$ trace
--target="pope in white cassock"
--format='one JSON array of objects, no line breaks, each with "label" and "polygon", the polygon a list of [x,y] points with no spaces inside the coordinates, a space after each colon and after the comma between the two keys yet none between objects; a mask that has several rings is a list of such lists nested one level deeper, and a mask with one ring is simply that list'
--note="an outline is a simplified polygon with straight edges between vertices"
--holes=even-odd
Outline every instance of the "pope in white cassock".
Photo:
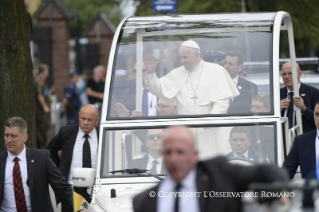
[{"label": "pope in white cassock", "polygon": [[[222,66],[215,64],[203,61],[200,56],[200,48],[198,44],[192,40],[188,40],[181,44],[179,51],[179,55],[183,66],[174,69],[168,74],[159,79],[155,73],[156,65],[154,57],[150,55],[147,57],[145,63],[148,74],[146,80],[150,91],[155,95],[168,101],[173,101],[177,103],[178,115],[189,114],[221,114],[226,113],[229,106],[229,100],[239,95],[238,91],[228,73]],[[197,146],[200,152],[200,159],[206,159],[220,154],[225,155],[231,151],[228,141],[228,132],[226,128],[222,127],[216,127],[214,128],[197,128],[192,130],[198,141]]]},{"label": "pope in white cassock", "polygon": [[198,44],[192,40],[188,40],[181,44],[179,51],[179,55],[183,66],[174,69],[168,74],[159,79],[158,78],[155,73],[156,64],[153,56],[149,55],[146,59],[145,63],[148,74],[146,81],[151,92],[155,95],[168,101],[172,101],[177,103],[178,113],[180,115],[187,114],[219,114],[226,113],[229,106],[229,100],[239,95],[238,91],[226,70],[221,66],[216,64],[203,61],[200,56],[200,48]]}]

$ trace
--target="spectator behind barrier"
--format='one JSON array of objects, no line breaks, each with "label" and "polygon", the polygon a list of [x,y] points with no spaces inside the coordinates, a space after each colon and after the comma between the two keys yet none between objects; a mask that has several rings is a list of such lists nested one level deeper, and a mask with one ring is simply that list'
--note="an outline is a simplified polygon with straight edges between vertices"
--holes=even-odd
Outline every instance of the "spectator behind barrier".
[{"label": "spectator behind barrier", "polygon": [[76,87],[76,83],[77,83],[79,78],[79,74],[76,72],[74,72],[70,74],[70,80],[66,86],[64,90],[63,106],[62,111],[62,112],[66,112],[67,118],[67,124],[70,125],[78,124],[79,118],[79,112],[81,105],[79,94]]},{"label": "spectator behind barrier", "polygon": [[89,78],[86,89],[86,92],[88,96],[90,105],[91,104],[93,104],[97,102],[103,102],[104,94],[104,84],[105,86],[103,79],[104,77],[105,67],[100,65],[95,67],[93,72],[93,76],[90,80]]}]

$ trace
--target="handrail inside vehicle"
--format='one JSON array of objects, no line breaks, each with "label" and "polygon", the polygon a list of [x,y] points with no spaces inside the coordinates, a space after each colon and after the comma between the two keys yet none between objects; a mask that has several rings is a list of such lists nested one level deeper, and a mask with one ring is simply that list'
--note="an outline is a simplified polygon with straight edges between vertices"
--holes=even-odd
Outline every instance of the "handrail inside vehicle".
[{"label": "handrail inside vehicle", "polygon": [[125,172],[129,174],[138,174],[145,173],[161,181],[164,179],[162,178],[161,178],[150,173],[149,172],[150,170],[141,169],[135,168],[131,169],[127,169],[121,170],[110,171],[109,173],[113,174],[121,172],[123,172],[121,173]]}]

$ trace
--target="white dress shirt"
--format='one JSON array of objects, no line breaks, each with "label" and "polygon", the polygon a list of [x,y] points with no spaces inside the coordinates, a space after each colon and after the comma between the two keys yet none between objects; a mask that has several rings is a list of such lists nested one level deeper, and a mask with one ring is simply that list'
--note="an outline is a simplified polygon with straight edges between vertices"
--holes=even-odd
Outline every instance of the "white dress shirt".
[{"label": "white dress shirt", "polygon": [[238,75],[233,79],[232,79],[234,83],[236,88],[237,88],[239,75]]},{"label": "white dress shirt", "polygon": [[[293,121],[292,122],[294,127],[295,125],[295,105],[293,105]],[[289,97],[289,93],[294,91],[291,91],[287,86],[287,99]],[[287,117],[288,108],[286,108],[284,113],[284,117]],[[298,85],[298,89],[300,89],[300,82]],[[295,95],[293,95],[293,97],[294,99]]]},{"label": "white dress shirt", "polygon": [[[74,168],[82,168],[83,145],[85,140],[84,136],[85,134],[79,126],[79,130],[76,139],[73,151],[73,153],[70,170],[68,181],[71,184],[73,184],[72,177],[73,173],[72,173]],[[95,128],[88,134],[89,136],[88,140],[90,144],[91,154],[91,159],[92,167],[96,172],[97,164],[98,145],[98,141],[97,132]]]},{"label": "white dress shirt", "polygon": [[[157,116],[157,111],[155,107],[157,104],[157,97],[154,95],[149,91],[148,94],[148,116]],[[146,88],[143,88],[142,91],[142,96],[143,94],[143,90]]]},{"label": "white dress shirt", "polygon": [[238,157],[245,156],[248,160],[248,150],[242,155],[240,155],[236,154],[233,150],[233,153],[234,157]]},{"label": "white dress shirt", "polygon": [[5,173],[4,186],[4,191],[3,198],[1,206],[0,211],[11,212],[15,212],[17,211],[16,206],[14,189],[13,180],[13,168],[15,164],[14,160],[15,156],[19,158],[19,163],[24,192],[27,206],[28,212],[32,212],[31,203],[30,190],[28,185],[27,184],[28,176],[27,167],[26,150],[26,146],[24,146],[24,148],[22,152],[17,156],[16,156],[12,154],[8,151],[8,155],[7,157]]},{"label": "white dress shirt", "polygon": [[[194,169],[189,172],[189,173],[181,182],[182,186],[180,190],[181,194],[185,196],[179,198],[179,212],[187,211],[196,212],[200,212],[199,201],[198,193],[197,196],[191,195],[192,194],[196,194],[197,190],[196,181],[196,170]],[[174,212],[175,200],[175,196],[171,195],[163,195],[168,193],[165,192],[175,192],[176,182],[169,176],[162,181],[163,182],[159,185],[159,189],[156,197],[157,199],[157,211],[160,212]],[[190,195],[185,195],[188,194]],[[202,195],[204,194],[199,194]]]},{"label": "white dress shirt", "polygon": [[[238,75],[233,79],[232,79],[236,88],[238,87],[237,84],[238,86],[238,81],[239,75]],[[232,102],[234,99],[235,98],[232,98]]]},{"label": "white dress shirt", "polygon": [[163,157],[161,156],[160,158],[156,159],[154,159],[150,154],[149,157],[146,169],[148,170],[152,170],[151,169],[153,165],[153,161],[156,160],[158,161],[158,163],[156,167],[156,173],[159,174],[161,173],[161,169],[163,164]]}]

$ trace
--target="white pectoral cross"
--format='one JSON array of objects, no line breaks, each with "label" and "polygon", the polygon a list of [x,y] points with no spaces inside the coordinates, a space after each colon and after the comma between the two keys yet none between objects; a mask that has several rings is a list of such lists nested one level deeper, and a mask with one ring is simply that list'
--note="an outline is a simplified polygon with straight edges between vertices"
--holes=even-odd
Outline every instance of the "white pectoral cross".
[{"label": "white pectoral cross", "polygon": [[194,100],[194,104],[196,104],[196,99],[198,99],[198,97],[194,94],[195,95],[190,98]]}]

